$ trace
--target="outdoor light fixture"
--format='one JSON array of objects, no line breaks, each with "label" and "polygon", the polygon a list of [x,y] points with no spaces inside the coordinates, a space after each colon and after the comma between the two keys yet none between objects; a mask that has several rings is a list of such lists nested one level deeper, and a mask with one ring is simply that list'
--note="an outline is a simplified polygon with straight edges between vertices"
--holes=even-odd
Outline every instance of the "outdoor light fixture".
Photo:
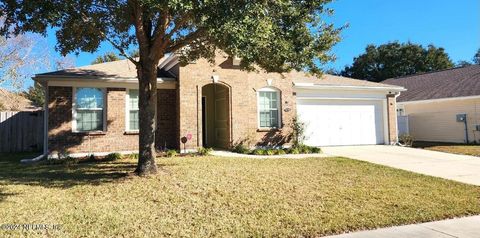
[{"label": "outdoor light fixture", "polygon": [[214,83],[218,83],[219,81],[219,76],[218,75],[214,75],[212,76],[213,82]]},{"label": "outdoor light fixture", "polygon": [[268,86],[271,86],[273,81],[273,79],[267,79],[267,82]]}]

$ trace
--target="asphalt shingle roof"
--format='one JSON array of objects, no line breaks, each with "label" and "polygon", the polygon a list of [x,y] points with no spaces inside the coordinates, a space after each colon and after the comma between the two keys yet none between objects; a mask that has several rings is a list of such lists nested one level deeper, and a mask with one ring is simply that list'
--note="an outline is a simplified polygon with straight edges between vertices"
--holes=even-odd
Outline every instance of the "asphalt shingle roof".
[{"label": "asphalt shingle roof", "polygon": [[[82,78],[115,78],[119,79],[126,78],[131,79],[137,77],[136,67],[133,63],[126,59],[116,61],[90,65],[57,71],[40,74],[37,74],[36,77],[59,78],[65,77]],[[311,83],[316,85],[335,86],[345,86],[368,87],[387,87],[389,88],[397,86],[372,82],[364,80],[360,80],[344,77],[325,74],[321,77],[319,77],[302,72],[296,71],[291,71],[293,72],[286,73],[285,76],[292,78],[295,83]],[[165,71],[159,70],[159,77],[165,76]],[[159,61],[159,66],[167,58],[167,56]]]},{"label": "asphalt shingle roof", "polygon": [[459,97],[476,96],[480,95],[480,65],[472,65],[469,66],[458,68],[409,76],[389,79],[381,82],[383,83],[405,87],[408,90],[404,92],[396,100],[400,102],[435,99]]},{"label": "asphalt shingle roof", "polygon": [[[51,72],[35,75],[38,77],[44,77],[48,76],[55,77],[74,77],[97,78],[136,78],[137,76],[136,66],[128,59],[121,60],[89,65],[85,66],[72,68]],[[166,56],[160,60],[159,65],[168,57]]]}]

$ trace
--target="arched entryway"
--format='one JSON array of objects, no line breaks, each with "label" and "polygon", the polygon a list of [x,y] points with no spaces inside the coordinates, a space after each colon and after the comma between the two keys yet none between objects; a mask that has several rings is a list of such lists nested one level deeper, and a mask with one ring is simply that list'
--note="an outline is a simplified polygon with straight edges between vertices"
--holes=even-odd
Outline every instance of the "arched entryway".
[{"label": "arched entryway", "polygon": [[203,147],[223,148],[225,149],[229,148],[231,139],[230,136],[230,92],[229,87],[219,83],[212,83],[202,87],[202,135]]}]

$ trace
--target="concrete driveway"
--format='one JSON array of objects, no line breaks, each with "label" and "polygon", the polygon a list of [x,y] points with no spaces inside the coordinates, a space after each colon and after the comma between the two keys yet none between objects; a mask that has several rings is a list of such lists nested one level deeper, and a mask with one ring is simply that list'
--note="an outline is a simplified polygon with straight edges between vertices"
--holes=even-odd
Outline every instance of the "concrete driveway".
[{"label": "concrete driveway", "polygon": [[405,147],[381,145],[374,145],[370,146],[350,146],[322,147],[323,152],[329,155],[345,157],[369,162],[414,172],[443,178],[480,186],[480,157],[453,154]]}]

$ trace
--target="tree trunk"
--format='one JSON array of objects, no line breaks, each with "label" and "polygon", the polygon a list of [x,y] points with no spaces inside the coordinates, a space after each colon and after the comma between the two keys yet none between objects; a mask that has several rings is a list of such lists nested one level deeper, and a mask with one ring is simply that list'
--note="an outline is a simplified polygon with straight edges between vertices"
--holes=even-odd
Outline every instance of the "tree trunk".
[{"label": "tree trunk", "polygon": [[139,176],[144,176],[157,173],[157,167],[155,161],[156,154],[155,147],[156,114],[157,102],[157,65],[153,60],[145,59],[139,62],[140,64],[137,68],[139,83],[139,159],[136,171],[135,171]]}]

